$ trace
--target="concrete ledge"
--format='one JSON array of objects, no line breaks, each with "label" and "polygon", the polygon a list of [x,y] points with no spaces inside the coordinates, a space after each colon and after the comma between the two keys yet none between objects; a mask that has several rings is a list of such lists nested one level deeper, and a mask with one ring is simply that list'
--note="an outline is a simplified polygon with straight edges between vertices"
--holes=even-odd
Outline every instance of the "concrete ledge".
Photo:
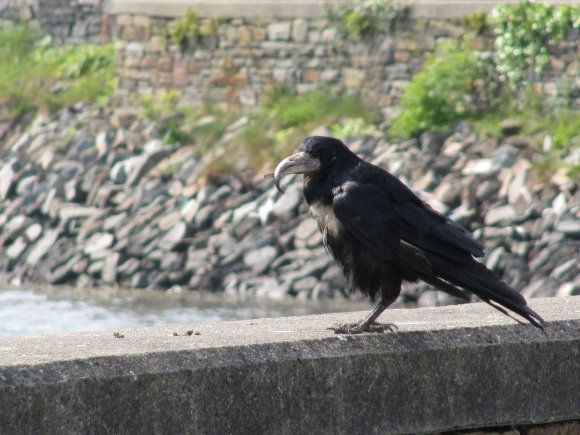
[{"label": "concrete ledge", "polygon": [[[62,336],[0,339],[0,417],[2,433],[412,433],[515,424],[533,424],[580,419],[580,297],[537,299],[530,304],[547,320],[546,334],[528,325],[519,325],[482,303],[432,309],[389,310],[381,319],[399,325],[397,333],[339,337],[326,329],[330,324],[357,319],[364,313],[355,313],[125,330],[125,338],[115,338],[112,333],[81,333]],[[199,331],[200,335],[185,335],[186,330]]]},{"label": "concrete ledge", "polygon": [[[156,0],[112,0],[109,12],[113,14],[134,14],[165,17],[183,16],[188,8],[192,8],[199,15],[203,17],[228,18],[313,18],[324,17],[326,13],[325,5],[340,2],[336,0],[292,0],[288,1],[276,0],[170,0],[166,1]],[[506,3],[516,3],[518,0],[403,0],[398,3],[408,5],[411,9],[411,16],[429,18],[458,18],[468,14],[479,12],[490,12],[497,4]],[[549,4],[573,4],[573,0],[543,0]]]}]

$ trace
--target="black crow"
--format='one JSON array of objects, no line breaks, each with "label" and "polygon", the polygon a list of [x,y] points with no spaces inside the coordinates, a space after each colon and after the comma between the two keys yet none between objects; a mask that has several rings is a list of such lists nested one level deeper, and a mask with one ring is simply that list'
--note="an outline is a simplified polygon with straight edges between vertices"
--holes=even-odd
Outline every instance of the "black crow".
[{"label": "black crow", "polygon": [[488,269],[473,258],[484,256],[483,247],[461,227],[434,210],[393,175],[377,166],[364,161],[346,147],[340,140],[331,137],[313,136],[304,140],[297,152],[279,163],[274,174],[276,186],[281,193],[280,178],[288,174],[304,174],[303,194],[323,236],[324,245],[343,270],[351,291],[359,290],[374,300],[379,296],[380,302],[363,321],[334,328],[335,332],[352,334],[392,329],[393,325],[382,325],[374,322],[378,317],[400,295],[402,282],[422,280],[452,295],[466,299],[473,293],[493,307],[508,315],[508,310],[518,314],[543,330],[543,319],[528,306],[523,296],[500,280]]}]

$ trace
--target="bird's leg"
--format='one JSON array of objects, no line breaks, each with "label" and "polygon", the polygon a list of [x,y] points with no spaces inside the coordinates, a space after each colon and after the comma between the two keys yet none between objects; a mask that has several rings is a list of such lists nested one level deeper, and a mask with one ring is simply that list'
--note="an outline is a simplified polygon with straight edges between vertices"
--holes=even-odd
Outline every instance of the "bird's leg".
[{"label": "bird's leg", "polygon": [[333,330],[336,334],[360,334],[364,332],[377,332],[381,333],[386,331],[393,332],[397,325],[391,324],[381,324],[374,322],[383,312],[387,307],[393,303],[397,296],[397,295],[393,298],[383,298],[362,321],[355,323],[338,325],[327,329]]}]

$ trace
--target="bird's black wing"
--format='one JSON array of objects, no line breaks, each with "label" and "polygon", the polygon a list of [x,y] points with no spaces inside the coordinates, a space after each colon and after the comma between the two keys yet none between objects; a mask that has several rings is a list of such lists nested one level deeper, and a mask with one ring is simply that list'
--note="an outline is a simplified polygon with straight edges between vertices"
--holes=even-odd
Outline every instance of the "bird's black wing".
[{"label": "bird's black wing", "polygon": [[473,258],[484,255],[483,249],[467,232],[432,209],[390,174],[376,177],[373,181],[347,181],[333,190],[333,213],[350,234],[366,246],[374,255],[383,260],[396,263],[400,268],[453,295],[466,297],[457,286],[474,293],[500,311],[506,311],[491,302],[496,302],[521,315],[537,326],[541,326],[542,319],[528,307],[524,298],[517,292],[502,282],[488,269]]},{"label": "bird's black wing", "polygon": [[333,210],[336,216],[360,241],[365,243],[378,257],[384,257],[385,249],[400,255],[402,250],[407,251],[403,241],[425,251],[456,261],[463,261],[468,256],[480,257],[484,255],[483,248],[462,228],[450,221],[423,202],[400,182],[389,174],[389,178],[383,177],[374,183],[353,181],[349,181],[334,189]]}]

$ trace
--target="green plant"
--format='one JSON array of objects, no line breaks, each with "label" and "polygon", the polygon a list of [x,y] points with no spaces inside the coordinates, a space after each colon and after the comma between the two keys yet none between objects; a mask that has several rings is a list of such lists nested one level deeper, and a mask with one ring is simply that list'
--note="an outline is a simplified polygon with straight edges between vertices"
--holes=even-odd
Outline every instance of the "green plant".
[{"label": "green plant", "polygon": [[60,47],[51,45],[51,40],[49,36],[39,41],[36,49],[32,53],[32,57],[35,62],[49,64],[55,67],[54,71],[59,78],[70,79],[76,79],[106,69],[112,68],[114,56],[114,48],[112,44],[98,45],[89,45],[85,44],[81,45]]},{"label": "green plant", "polygon": [[554,120],[553,136],[554,142],[554,149],[557,151],[562,151],[567,152],[580,147],[580,115],[575,111],[567,111],[563,112],[560,112]]},{"label": "green plant", "polygon": [[177,19],[173,22],[171,32],[167,35],[167,39],[176,44],[183,50],[200,42],[205,37],[213,36],[216,32],[216,21],[213,19],[207,19],[201,20],[191,7],[186,10],[185,15]]},{"label": "green plant", "polygon": [[339,30],[344,36],[354,39],[359,39],[369,34],[381,32],[391,32],[396,21],[406,10],[391,0],[367,0],[362,2],[356,1],[350,1],[340,4],[333,9],[328,9],[328,14],[333,22],[335,22]]},{"label": "green plant", "polygon": [[483,34],[486,29],[488,25],[488,15],[483,12],[472,13],[474,14],[465,15],[462,20],[462,21],[465,28],[474,32],[479,35]]},{"label": "green plant", "polygon": [[520,88],[523,82],[528,81],[533,75],[542,71],[548,62],[550,45],[558,42],[565,38],[570,28],[580,28],[580,7],[567,5],[555,6],[523,0],[516,4],[510,4],[500,5],[491,12],[491,21],[494,27],[496,35],[495,42],[497,67],[503,78],[514,90]]},{"label": "green plant", "polygon": [[239,115],[236,110],[224,111],[208,104],[202,107],[193,107],[180,104],[180,94],[174,90],[159,95],[142,97],[138,102],[141,108],[141,117],[155,122],[160,138],[166,143],[171,145],[178,144],[183,145],[194,144],[197,152],[201,155],[211,147],[227,129],[234,118]]},{"label": "green plant", "polygon": [[343,139],[348,139],[354,137],[365,135],[377,135],[381,133],[376,126],[367,123],[364,119],[359,117],[355,118],[347,118],[338,123],[333,124],[331,127],[331,131],[333,136]]},{"label": "green plant", "polygon": [[71,47],[55,47],[50,45],[50,38],[40,39],[35,32],[25,25],[0,27],[0,54],[2,61],[0,65],[0,104],[7,116],[18,116],[27,111],[36,109],[51,111],[80,102],[102,102],[110,96],[114,89],[113,48],[111,44],[103,46],[82,45]]},{"label": "green plant", "polygon": [[401,102],[402,112],[392,125],[389,134],[396,139],[401,139],[416,135],[428,129],[433,130],[443,130],[449,127],[454,121],[465,118],[474,117],[497,104],[498,91],[492,65],[481,57],[479,53],[473,50],[461,48],[454,44],[442,47],[442,50],[427,59],[422,70],[413,77],[411,82],[406,88]]}]

